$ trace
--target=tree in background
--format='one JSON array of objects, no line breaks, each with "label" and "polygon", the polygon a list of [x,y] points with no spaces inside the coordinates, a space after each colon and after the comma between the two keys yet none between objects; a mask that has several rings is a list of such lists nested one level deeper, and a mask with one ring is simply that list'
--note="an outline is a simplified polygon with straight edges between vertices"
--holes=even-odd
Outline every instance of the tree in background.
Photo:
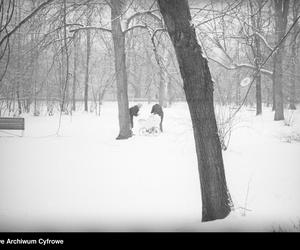
[{"label": "tree in background", "polygon": [[283,65],[284,47],[285,41],[281,42],[281,40],[285,34],[287,25],[289,8],[289,0],[273,0],[274,5],[275,17],[275,34],[276,44],[281,43],[278,48],[273,57],[274,63],[274,85],[273,89],[274,97],[274,108],[275,112],[274,119],[275,121],[280,120],[284,120],[284,116],[283,103],[284,105],[283,96],[283,73],[282,69]]},{"label": "tree in background", "polygon": [[[88,111],[88,102],[89,84],[89,66],[90,62],[91,46],[91,31],[92,30],[88,29],[86,31],[86,67],[85,74],[84,93],[84,110],[87,111]],[[86,16],[87,22],[86,20],[86,25],[89,26],[91,25],[91,12],[89,4],[87,7],[88,11],[87,11]]]},{"label": "tree in background", "polygon": [[[297,22],[291,36],[290,46],[291,48],[291,77],[289,91],[289,109],[293,110],[297,109],[295,104],[296,100],[296,83],[298,78],[297,75],[296,67],[299,61],[298,58],[298,53],[297,49],[299,46],[299,41],[297,41],[298,36],[300,32],[300,26],[298,22]],[[294,0],[292,5],[293,21],[297,21],[296,20],[300,12],[300,3],[298,0]]]}]

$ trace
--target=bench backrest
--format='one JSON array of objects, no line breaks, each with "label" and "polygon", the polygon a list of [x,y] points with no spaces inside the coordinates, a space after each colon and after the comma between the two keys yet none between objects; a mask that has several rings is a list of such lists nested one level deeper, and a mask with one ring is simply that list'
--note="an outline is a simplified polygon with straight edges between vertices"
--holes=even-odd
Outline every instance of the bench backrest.
[{"label": "bench backrest", "polygon": [[4,118],[0,117],[0,129],[5,130],[24,130],[25,128],[25,119],[23,118]]}]

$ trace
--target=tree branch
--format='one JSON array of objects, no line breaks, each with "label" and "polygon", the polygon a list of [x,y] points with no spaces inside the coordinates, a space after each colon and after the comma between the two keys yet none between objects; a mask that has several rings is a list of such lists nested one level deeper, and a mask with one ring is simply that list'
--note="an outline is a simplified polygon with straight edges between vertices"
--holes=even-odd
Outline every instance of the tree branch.
[{"label": "tree branch", "polygon": [[125,34],[130,31],[136,28],[148,29],[147,28],[147,26],[145,25],[135,25],[123,31],[124,35]]},{"label": "tree branch", "polygon": [[[216,63],[224,68],[228,70],[236,70],[240,68],[244,68],[253,70],[257,70],[258,69],[254,66],[249,64],[242,63],[244,64],[239,64],[235,63],[232,65],[228,66],[211,57],[207,56],[207,60],[208,59]],[[260,69],[260,71],[261,73],[267,75],[265,76],[271,77],[273,76],[273,72],[265,69]]]},{"label": "tree branch", "polygon": [[150,10],[142,12],[139,12],[135,13],[128,18],[126,22],[126,27],[128,27],[129,26],[131,21],[135,18],[140,17],[138,16],[148,15],[152,17],[158,21],[158,22],[162,23],[162,21],[157,15],[153,14],[153,12],[158,11],[160,10],[157,9],[153,9],[155,10]]},{"label": "tree branch", "polygon": [[44,2],[40,5],[34,10],[18,24],[9,32],[1,39],[0,44],[0,48],[2,44],[6,39],[7,39],[22,26],[29,20],[39,11],[47,5],[54,1],[55,0],[46,0],[48,1]]},{"label": "tree branch", "polygon": [[254,34],[258,36],[263,42],[267,48],[271,51],[273,50],[273,48],[268,42],[265,38],[264,36],[257,32],[254,32]]},{"label": "tree branch", "polygon": [[111,33],[112,31],[110,29],[102,28],[104,27],[89,26],[83,26],[85,27],[81,27],[70,30],[70,32],[77,32],[83,30],[99,30]]},{"label": "tree branch", "polygon": [[157,29],[153,32],[151,36],[151,40],[153,40],[157,32],[167,32],[167,29],[165,28],[159,28]]}]

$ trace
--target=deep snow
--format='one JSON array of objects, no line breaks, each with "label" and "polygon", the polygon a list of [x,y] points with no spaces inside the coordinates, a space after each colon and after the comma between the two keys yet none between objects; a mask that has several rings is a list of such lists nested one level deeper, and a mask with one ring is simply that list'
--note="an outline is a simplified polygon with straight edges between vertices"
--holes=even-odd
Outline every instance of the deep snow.
[{"label": "deep snow", "polygon": [[[176,103],[165,109],[164,133],[158,136],[140,136],[136,129],[135,136],[127,140],[114,140],[118,133],[117,104],[108,102],[102,106],[102,112],[100,117],[92,113],[76,112],[71,116],[63,116],[59,136],[55,136],[57,129],[59,116],[40,116],[24,115],[26,130],[23,137],[12,136],[4,131],[0,131],[0,231],[271,231],[281,229],[289,231],[299,229],[300,217],[300,144],[297,140],[300,133],[300,110],[295,111],[293,115],[292,126],[286,126],[283,121],[274,122],[271,108],[264,108],[262,116],[256,117],[255,111],[244,108],[236,116],[228,149],[223,154],[228,187],[232,197],[235,209],[226,219],[201,224],[201,197],[196,155],[190,117],[186,103]],[[150,113],[151,105],[144,104],[139,118],[134,120],[137,126],[140,118],[146,119]],[[21,134],[14,130],[13,134]],[[289,117],[288,110],[285,116]]]}]

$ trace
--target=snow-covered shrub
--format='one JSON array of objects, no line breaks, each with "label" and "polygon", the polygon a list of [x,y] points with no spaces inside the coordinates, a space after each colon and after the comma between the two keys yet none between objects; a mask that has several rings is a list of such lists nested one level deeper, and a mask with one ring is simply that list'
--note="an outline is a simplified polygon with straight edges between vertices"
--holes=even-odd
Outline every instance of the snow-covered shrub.
[{"label": "snow-covered shrub", "polygon": [[225,151],[228,148],[231,136],[232,131],[237,121],[236,116],[234,116],[234,110],[229,107],[231,106],[227,106],[215,105],[215,113],[218,130],[218,133],[222,149]]}]

